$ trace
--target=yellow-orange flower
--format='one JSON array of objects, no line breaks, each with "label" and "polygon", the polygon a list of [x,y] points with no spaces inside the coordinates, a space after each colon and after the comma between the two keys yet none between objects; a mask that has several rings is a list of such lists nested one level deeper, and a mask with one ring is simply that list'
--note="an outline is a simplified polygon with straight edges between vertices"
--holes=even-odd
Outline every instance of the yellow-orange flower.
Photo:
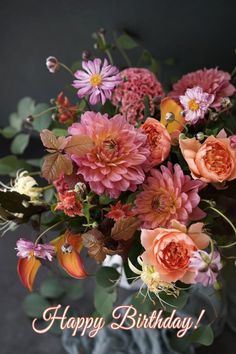
[{"label": "yellow-orange flower", "polygon": [[[160,105],[161,115],[161,123],[165,126],[166,126],[167,131],[171,134],[175,132],[177,130],[181,132],[184,128],[185,122],[184,118],[182,114],[183,109],[177,102],[172,99],[168,97],[167,97],[162,100]],[[171,117],[172,115],[172,119],[170,119]]]}]

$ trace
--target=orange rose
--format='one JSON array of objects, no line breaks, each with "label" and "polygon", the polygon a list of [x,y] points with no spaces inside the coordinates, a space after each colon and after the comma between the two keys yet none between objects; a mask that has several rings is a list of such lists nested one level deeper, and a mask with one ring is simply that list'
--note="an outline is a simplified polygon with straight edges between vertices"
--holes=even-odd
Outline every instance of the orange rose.
[{"label": "orange rose", "polygon": [[221,131],[217,137],[211,136],[208,137],[202,145],[196,138],[188,139],[180,139],[179,144],[182,153],[191,171],[192,177],[196,179],[200,179],[205,182],[216,183],[232,180],[236,178],[236,150],[232,148],[230,144],[230,139],[226,135],[224,131]]},{"label": "orange rose", "polygon": [[173,221],[171,229],[159,228],[152,230],[147,230],[143,229],[141,233],[141,242],[146,251],[142,255],[143,262],[146,264],[152,265],[160,275],[162,281],[173,282],[179,280],[187,284],[194,283],[195,271],[190,268],[190,260],[192,253],[198,249],[203,249],[208,246],[210,238],[202,231],[203,223],[198,223],[191,225],[188,231],[185,226],[175,221]]},{"label": "orange rose", "polygon": [[171,144],[171,138],[167,130],[164,125],[155,119],[151,118],[148,118],[142,126],[142,128],[148,137],[148,142],[150,147],[151,153],[149,160],[152,167],[158,165],[164,161],[168,156],[170,152]]}]

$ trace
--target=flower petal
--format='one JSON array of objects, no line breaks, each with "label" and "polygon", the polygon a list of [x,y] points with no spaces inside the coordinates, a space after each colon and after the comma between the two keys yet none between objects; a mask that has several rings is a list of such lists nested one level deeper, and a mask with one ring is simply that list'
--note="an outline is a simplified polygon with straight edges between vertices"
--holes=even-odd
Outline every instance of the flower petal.
[{"label": "flower petal", "polygon": [[82,279],[86,277],[88,275],[85,270],[80,256],[74,249],[71,253],[64,253],[61,251],[58,252],[58,260],[63,269],[71,276],[78,279]]},{"label": "flower petal", "polygon": [[31,258],[19,258],[17,270],[18,270],[18,274],[24,286],[30,291],[32,291],[33,284],[38,270],[41,265],[41,262],[33,256],[29,257]]}]

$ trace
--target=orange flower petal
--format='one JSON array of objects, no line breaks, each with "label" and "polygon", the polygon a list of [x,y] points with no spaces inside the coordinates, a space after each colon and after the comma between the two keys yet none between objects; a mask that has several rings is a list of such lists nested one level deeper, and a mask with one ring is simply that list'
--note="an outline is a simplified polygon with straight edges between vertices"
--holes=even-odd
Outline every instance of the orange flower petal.
[{"label": "orange flower petal", "polygon": [[[184,109],[172,99],[168,97],[167,97],[162,100],[160,105],[161,115],[161,123],[165,126],[166,126],[167,131],[171,134],[177,130],[182,131],[185,124],[185,122],[184,118],[181,113]],[[169,112],[173,113],[175,117],[175,121],[171,122],[167,124],[166,118],[166,114]]]},{"label": "orange flower petal", "polygon": [[20,278],[24,286],[30,291],[32,291],[33,284],[38,270],[41,265],[41,262],[33,256],[29,257],[31,258],[19,258],[17,270]]},{"label": "orange flower petal", "polygon": [[60,250],[57,255],[58,259],[59,262],[63,269],[71,276],[78,279],[82,279],[86,277],[88,275],[87,274],[84,268],[80,255],[74,250],[72,252],[68,253],[64,253]]}]

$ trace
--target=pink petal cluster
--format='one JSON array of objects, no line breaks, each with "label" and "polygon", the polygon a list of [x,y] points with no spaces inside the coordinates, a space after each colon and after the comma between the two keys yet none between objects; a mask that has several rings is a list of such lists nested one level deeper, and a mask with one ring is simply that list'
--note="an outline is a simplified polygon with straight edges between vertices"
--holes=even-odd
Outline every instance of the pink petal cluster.
[{"label": "pink petal cluster", "polygon": [[107,99],[111,99],[113,89],[119,84],[121,80],[120,76],[119,71],[115,66],[110,65],[106,58],[102,66],[101,59],[97,58],[92,61],[91,60],[82,62],[82,68],[85,70],[77,70],[74,75],[76,79],[73,83],[73,85],[78,91],[77,93],[79,98],[82,98],[86,96],[90,96],[89,102],[94,105],[100,102],[104,104]]},{"label": "pink petal cluster", "polygon": [[205,287],[210,286],[215,284],[219,272],[222,267],[220,254],[216,249],[213,253],[213,256],[202,250],[197,250],[199,251],[195,251],[190,259],[190,266],[196,273],[195,278],[195,282],[200,283]]},{"label": "pink petal cluster", "polygon": [[158,227],[168,227],[174,219],[185,225],[190,220],[198,220],[204,217],[205,214],[198,206],[200,199],[198,192],[206,185],[199,180],[192,180],[190,176],[184,174],[179,164],[172,165],[172,164],[168,162],[168,167],[161,165],[160,170],[152,169],[149,174],[152,174],[148,177],[146,182],[143,186],[144,191],[138,194],[136,201],[136,213],[142,223],[142,227],[148,229],[154,229]]},{"label": "pink petal cluster", "polygon": [[197,123],[199,119],[203,119],[209,107],[212,103],[214,100],[215,96],[205,92],[204,93],[202,88],[198,86],[195,87],[191,89],[186,90],[185,94],[179,97],[180,102],[184,108],[185,116],[185,121],[190,123],[193,124]]},{"label": "pink petal cluster", "polygon": [[123,116],[117,115],[109,119],[107,115],[103,115],[93,112],[85,112],[81,118],[81,123],[74,123],[69,129],[69,134],[74,135],[86,135],[90,137],[94,144],[94,148],[82,158],[72,154],[72,159],[78,164],[78,173],[82,175],[85,181],[89,183],[90,189],[99,195],[106,193],[111,197],[115,198],[119,197],[120,193],[128,190],[135,191],[138,184],[143,184],[145,177],[144,173],[150,152],[146,143],[147,137],[140,129],[136,129],[133,125],[129,124]]},{"label": "pink petal cluster", "polygon": [[200,86],[205,93],[212,94],[215,96],[214,100],[210,106],[218,110],[221,108],[222,100],[223,98],[231,96],[235,93],[235,87],[230,83],[231,77],[229,73],[219,70],[216,68],[206,69],[205,69],[186,74],[179,81],[173,85],[173,91],[168,95],[178,101],[179,101],[179,96],[184,95],[188,88],[192,88],[196,86]]},{"label": "pink petal cluster", "polygon": [[55,251],[53,246],[49,244],[36,244],[31,241],[23,239],[19,239],[16,244],[17,256],[23,258],[29,258],[33,256],[44,259],[49,259],[47,260],[52,261]]},{"label": "pink petal cluster", "polygon": [[123,80],[116,88],[114,91],[112,99],[112,103],[116,106],[120,107],[120,113],[124,115],[130,123],[134,124],[139,121],[143,119],[144,115],[145,104],[144,101],[146,95],[149,99],[150,108],[150,114],[153,115],[155,110],[155,100],[160,98],[163,94],[163,90],[161,85],[157,79],[154,74],[147,69],[143,68],[129,68],[121,71],[121,76]]}]

